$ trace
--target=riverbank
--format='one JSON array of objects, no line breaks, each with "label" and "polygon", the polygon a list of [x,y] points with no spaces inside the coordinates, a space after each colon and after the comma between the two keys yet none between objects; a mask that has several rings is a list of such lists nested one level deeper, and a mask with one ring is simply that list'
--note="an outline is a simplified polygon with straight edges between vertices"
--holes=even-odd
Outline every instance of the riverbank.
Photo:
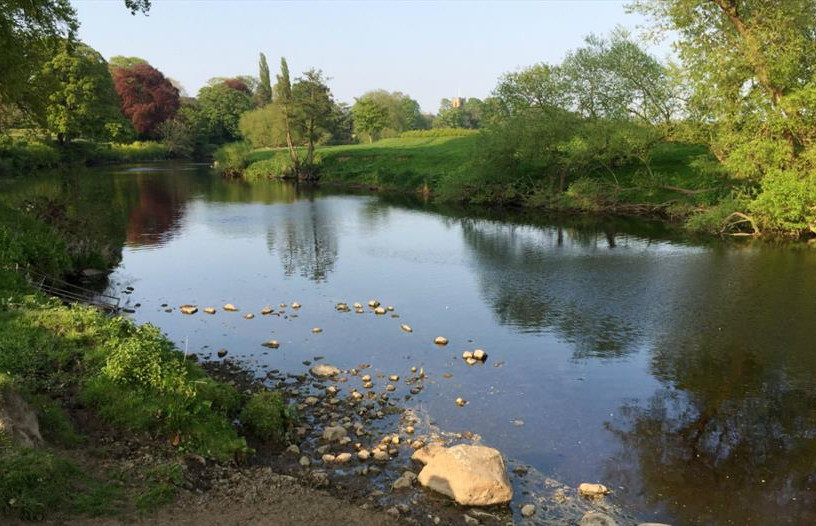
[{"label": "riverbank", "polygon": [[[418,465],[410,457],[427,444],[478,444],[477,432],[447,433],[432,424],[426,415],[404,410],[404,403],[425,387],[426,372],[420,368],[387,374],[369,363],[337,370],[314,356],[301,375],[270,370],[259,378],[225,352],[190,354],[179,351],[152,325],[137,326],[122,317],[109,317],[89,307],[67,306],[32,291],[20,273],[5,266],[0,272],[0,425],[0,515],[10,522],[37,521],[113,524],[141,519],[152,523],[204,517],[208,509],[212,521],[229,516],[262,523],[271,514],[286,517],[293,523],[312,517],[316,523],[332,523],[341,515],[353,524],[382,523],[401,518],[420,524],[453,524],[476,521],[486,525],[505,523],[521,511],[515,507],[463,508],[447,498],[421,490],[414,482]],[[0,225],[0,248],[5,262],[60,273],[73,268],[77,260],[62,239],[60,231],[23,213],[7,210]],[[538,502],[555,499],[540,516],[573,520],[578,512],[601,508],[616,513],[607,503],[581,499],[571,487],[553,486],[535,493]],[[530,467],[510,462],[516,486],[533,483]],[[173,316],[208,316],[202,312],[184,314],[180,308],[166,307]],[[267,312],[268,316],[296,316],[294,304],[291,311]],[[351,315],[338,306],[337,315]]]},{"label": "riverbank", "polygon": [[[564,192],[532,186],[523,189],[510,185],[498,187],[482,184],[475,173],[481,170],[479,158],[482,138],[477,134],[469,133],[463,136],[419,136],[415,134],[399,138],[381,140],[371,144],[318,147],[317,156],[321,184],[352,188],[420,194],[439,202],[498,207],[520,207],[552,213],[601,214],[655,218],[683,225],[690,230],[719,233],[722,219],[735,207],[727,199],[734,183],[719,171],[714,160],[703,146],[680,143],[665,143],[656,147],[645,165],[641,163],[615,167],[614,171],[599,167],[570,182]],[[251,151],[244,149],[232,163],[246,180],[260,180],[281,177],[288,165],[287,152],[277,149],[261,149]]]},{"label": "riverbank", "polygon": [[121,164],[172,159],[174,155],[164,143],[150,141],[138,141],[127,144],[77,141],[63,148],[49,142],[7,138],[0,145],[0,176],[19,175],[41,170],[53,169],[70,164],[77,164],[89,166],[108,164]]}]

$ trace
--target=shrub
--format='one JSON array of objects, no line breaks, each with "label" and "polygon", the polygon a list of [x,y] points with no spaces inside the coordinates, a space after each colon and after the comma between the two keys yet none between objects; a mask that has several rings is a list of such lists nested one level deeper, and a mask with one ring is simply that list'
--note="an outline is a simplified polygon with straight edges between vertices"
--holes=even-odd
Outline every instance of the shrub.
[{"label": "shrub", "polygon": [[279,442],[283,440],[294,419],[293,411],[285,405],[279,393],[268,391],[263,391],[253,395],[245,406],[241,414],[241,419],[244,425],[260,438],[264,440]]},{"label": "shrub", "polygon": [[60,152],[54,147],[45,143],[20,140],[15,141],[9,140],[4,144],[0,144],[0,175],[25,173],[41,169],[53,168],[60,163]]},{"label": "shrub", "polygon": [[249,144],[245,142],[236,142],[223,145],[214,152],[215,163],[214,164],[215,169],[223,176],[230,177],[236,177],[242,175],[248,163],[247,159],[251,149]]}]

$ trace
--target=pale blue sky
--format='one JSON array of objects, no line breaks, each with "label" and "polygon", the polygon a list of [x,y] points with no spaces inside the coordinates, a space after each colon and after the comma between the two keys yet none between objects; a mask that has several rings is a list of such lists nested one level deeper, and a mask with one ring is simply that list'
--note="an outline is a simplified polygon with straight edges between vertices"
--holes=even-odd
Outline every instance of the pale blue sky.
[{"label": "pale blue sky", "polygon": [[[634,30],[645,22],[638,16],[625,13],[625,1],[597,0],[502,2],[288,2],[229,0],[154,0],[149,16],[130,15],[120,0],[72,0],[81,21],[80,37],[108,58],[114,55],[142,56],[169,76],[178,80],[192,96],[212,76],[257,75],[258,52],[266,52],[274,76],[280,56],[286,56],[293,75],[315,66],[331,77],[330,86],[338,100],[352,103],[354,97],[375,88],[406,92],[419,101],[424,111],[436,112],[440,98],[458,95],[483,98],[489,94],[501,74],[536,62],[560,62],[566,51],[580,45],[584,36],[592,32],[606,34],[618,24]],[[667,44],[652,50],[661,58],[669,53]]]}]

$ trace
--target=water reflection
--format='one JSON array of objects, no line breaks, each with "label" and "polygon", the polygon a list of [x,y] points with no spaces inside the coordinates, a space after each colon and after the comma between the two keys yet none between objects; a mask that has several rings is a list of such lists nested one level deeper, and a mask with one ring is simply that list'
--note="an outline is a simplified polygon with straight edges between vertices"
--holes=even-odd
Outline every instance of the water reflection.
[{"label": "water reflection", "polygon": [[748,249],[740,251],[713,251],[707,265],[697,265],[686,284],[688,290],[653,347],[651,371],[665,385],[646,402],[626,404],[609,427],[624,445],[621,455],[608,464],[609,477],[634,490],[648,507],[662,506],[681,524],[810,524],[816,522],[816,360],[811,341],[812,313],[816,311],[816,282],[812,270],[816,261],[813,254],[786,249]]},{"label": "water reflection", "polygon": [[[523,213],[511,215],[436,207],[401,196],[334,197],[331,191],[285,184],[224,181],[205,169],[162,165],[151,171],[103,170],[23,179],[3,187],[3,198],[19,203],[35,198],[61,199],[83,222],[87,238],[121,249],[149,246],[158,250],[130,251],[129,271],[142,281],[136,291],[155,290],[144,301],[186,300],[202,289],[208,294],[225,282],[231,298],[249,297],[263,279],[279,288],[276,292],[321,304],[330,279],[332,291],[365,290],[371,276],[410,271],[414,281],[388,288],[415,319],[452,305],[444,319],[457,321],[456,330],[490,340],[508,364],[500,370],[490,367],[455,370],[463,391],[479,392],[480,385],[496,386],[486,417],[491,418],[535,400],[524,427],[497,431],[536,442],[531,457],[555,464],[573,447],[562,435],[598,437],[599,450],[581,450],[596,477],[616,488],[616,499],[671,524],[816,524],[816,360],[812,336],[816,302],[816,253],[777,247],[686,243],[657,223],[610,220],[543,220]],[[179,330],[185,335],[202,318],[171,318],[158,308],[154,313],[141,309],[160,323],[188,323]],[[203,247],[185,266],[185,280],[166,258],[189,254]],[[604,381],[603,386],[573,380],[588,371]],[[536,369],[539,376],[528,378],[520,368]],[[396,346],[399,357],[416,351]],[[230,246],[229,258],[214,248]],[[420,294],[415,283],[428,278]],[[436,363],[438,369],[462,364]]]},{"label": "water reflection", "polygon": [[127,242],[130,246],[139,247],[162,245],[169,241],[178,230],[185,206],[190,196],[190,189],[185,185],[168,185],[161,179],[148,175],[139,175],[134,177],[135,189],[131,190],[137,198],[131,205],[127,226]]},{"label": "water reflection", "polygon": [[335,217],[324,203],[308,200],[292,206],[290,211],[271,226],[266,234],[267,246],[270,251],[278,254],[286,276],[297,274],[316,282],[327,281],[328,274],[332,272],[338,257],[337,235],[334,226]]}]

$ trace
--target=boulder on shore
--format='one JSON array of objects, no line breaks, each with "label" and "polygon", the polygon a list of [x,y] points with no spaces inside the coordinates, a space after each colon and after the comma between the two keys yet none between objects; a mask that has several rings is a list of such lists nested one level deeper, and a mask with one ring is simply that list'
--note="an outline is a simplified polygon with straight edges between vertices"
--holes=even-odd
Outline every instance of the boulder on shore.
[{"label": "boulder on shore", "polygon": [[502,455],[498,450],[484,446],[466,445],[458,445],[450,448],[438,447],[427,452],[427,463],[418,476],[418,480],[422,485],[452,498],[460,505],[471,506],[486,506],[504,504],[513,498],[513,490],[508,477]]}]

